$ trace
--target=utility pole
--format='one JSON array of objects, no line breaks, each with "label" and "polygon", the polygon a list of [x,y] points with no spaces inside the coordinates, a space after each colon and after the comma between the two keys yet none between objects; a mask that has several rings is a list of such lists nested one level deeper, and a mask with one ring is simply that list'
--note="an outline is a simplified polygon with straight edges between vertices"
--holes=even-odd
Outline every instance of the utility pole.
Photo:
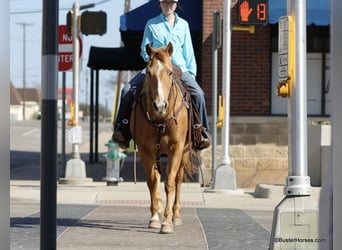
[{"label": "utility pole", "polygon": [[30,23],[20,22],[22,23],[17,23],[17,24],[22,26],[23,30],[23,65],[22,69],[23,71],[23,94],[22,98],[23,102],[23,110],[22,116],[23,114],[23,120],[26,120],[26,28],[27,26],[31,26],[34,24]]},{"label": "utility pole", "polygon": [[[121,84],[123,76],[122,70],[118,72],[117,81],[117,85],[115,99],[114,110],[113,114],[114,114],[113,121],[113,123],[117,115],[118,109],[119,100],[121,88]],[[124,11],[124,13],[127,13],[130,9],[131,1],[129,0],[125,0]],[[123,47],[124,45],[122,41],[121,42],[120,46]]]}]

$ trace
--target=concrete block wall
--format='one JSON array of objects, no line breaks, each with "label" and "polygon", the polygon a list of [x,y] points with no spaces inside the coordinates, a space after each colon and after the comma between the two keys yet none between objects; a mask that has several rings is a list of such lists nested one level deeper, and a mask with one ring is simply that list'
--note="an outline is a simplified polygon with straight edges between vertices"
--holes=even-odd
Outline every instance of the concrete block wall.
[{"label": "concrete block wall", "polygon": [[[258,183],[275,184],[285,184],[286,178],[288,174],[288,142],[287,117],[232,117],[230,127],[230,140],[229,153],[232,167],[235,169],[237,177],[237,184],[239,188],[254,188]],[[209,149],[202,153],[203,166],[202,164],[204,186],[210,182],[212,173],[211,163],[212,157],[212,151]],[[218,168],[220,164],[221,153],[220,136],[220,131],[218,131],[218,143],[216,156]]]}]

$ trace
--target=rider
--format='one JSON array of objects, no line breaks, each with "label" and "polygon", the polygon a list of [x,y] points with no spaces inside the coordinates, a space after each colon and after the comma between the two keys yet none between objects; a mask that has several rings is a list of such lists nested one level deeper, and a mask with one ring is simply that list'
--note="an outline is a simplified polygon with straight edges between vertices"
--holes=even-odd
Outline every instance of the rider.
[{"label": "rider", "polygon": [[[178,6],[178,0],[159,0],[162,13],[148,21],[145,27],[141,48],[141,56],[147,63],[149,58],[146,52],[146,45],[149,44],[156,48],[164,46],[171,42],[173,46],[173,53],[171,59],[172,63],[178,66],[182,72],[181,78],[189,88],[190,95],[197,110],[203,126],[204,127],[200,142],[196,149],[201,150],[210,146],[210,139],[208,133],[209,127],[205,102],[204,93],[200,86],[195,79],[197,69],[191,37],[188,22],[181,18],[175,11]],[[141,85],[145,76],[145,69],[136,75],[122,91],[120,105],[117,117],[114,126],[113,141],[119,144],[123,148],[128,148],[131,137],[129,130],[129,118],[131,111],[131,107],[134,99],[134,95]]]}]

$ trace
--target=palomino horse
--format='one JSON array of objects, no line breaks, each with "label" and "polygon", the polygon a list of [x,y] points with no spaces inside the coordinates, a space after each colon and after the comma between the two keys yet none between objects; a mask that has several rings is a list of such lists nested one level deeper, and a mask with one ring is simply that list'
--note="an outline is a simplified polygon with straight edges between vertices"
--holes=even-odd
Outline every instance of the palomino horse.
[{"label": "palomino horse", "polygon": [[[151,217],[149,223],[149,228],[160,228],[160,233],[173,233],[173,225],[181,225],[180,208],[180,198],[181,186],[184,175],[184,168],[192,167],[189,161],[190,154],[188,143],[188,113],[186,101],[178,85],[175,81],[175,77],[170,57],[173,51],[172,43],[169,43],[168,46],[157,49],[153,48],[149,45],[145,47],[150,58],[146,68],[146,75],[142,91],[138,101],[132,109],[130,127],[131,133],[139,150],[139,154],[147,176],[147,183],[150,193],[151,202],[150,207]],[[164,171],[166,175],[165,181],[166,205],[164,212],[164,220],[160,220],[160,216],[162,215],[163,207],[160,190],[161,172]],[[167,154],[167,169],[162,171],[160,165],[160,154]]]}]

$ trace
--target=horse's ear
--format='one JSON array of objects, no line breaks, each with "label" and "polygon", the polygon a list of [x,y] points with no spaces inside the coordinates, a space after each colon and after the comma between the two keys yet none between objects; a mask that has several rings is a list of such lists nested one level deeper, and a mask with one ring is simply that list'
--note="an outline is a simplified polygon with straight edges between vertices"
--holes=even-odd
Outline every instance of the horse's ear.
[{"label": "horse's ear", "polygon": [[173,52],[173,47],[171,42],[169,42],[166,48],[166,50],[169,56],[171,56]]}]

